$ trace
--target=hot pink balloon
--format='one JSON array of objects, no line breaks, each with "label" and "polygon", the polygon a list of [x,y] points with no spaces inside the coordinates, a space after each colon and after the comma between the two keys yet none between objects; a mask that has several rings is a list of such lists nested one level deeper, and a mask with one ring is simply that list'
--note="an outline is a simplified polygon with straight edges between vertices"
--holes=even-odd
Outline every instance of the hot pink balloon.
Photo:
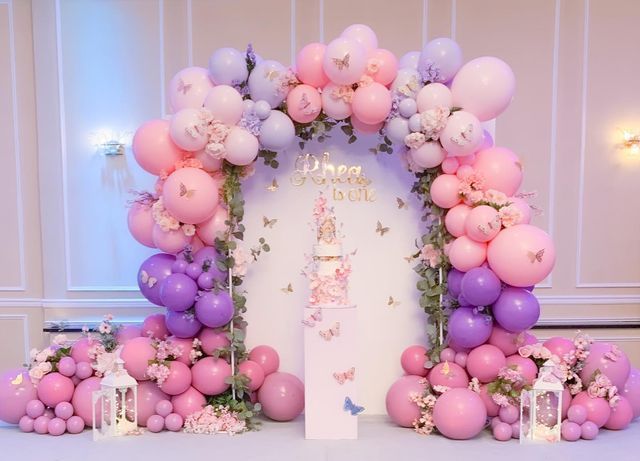
[{"label": "hot pink balloon", "polygon": [[385,86],[390,85],[396,78],[398,71],[398,61],[394,54],[388,50],[384,49],[376,49],[369,54],[368,63],[368,72],[375,81]]},{"label": "hot pink balloon", "polygon": [[640,371],[636,368],[632,368],[630,371],[629,376],[623,388],[620,392],[620,395],[625,397],[631,405],[633,410],[634,418],[640,417]]},{"label": "hot pink balloon", "polygon": [[[139,383],[137,392],[138,398],[137,412],[138,416],[138,422],[140,426],[146,426],[148,420],[155,412],[155,407],[160,401],[169,399],[170,397],[161,390],[155,382],[150,381],[147,381]],[[133,393],[128,390],[126,397],[126,404],[129,412],[133,407]]]},{"label": "hot pink balloon", "polygon": [[226,152],[226,160],[230,163],[240,166],[244,166],[253,162],[257,158],[259,147],[259,141],[253,134],[241,127],[233,127],[230,131],[225,140],[224,145]]},{"label": "hot pink balloon", "polygon": [[433,168],[441,164],[446,157],[447,153],[438,142],[425,142],[423,145],[416,149],[411,149],[409,152],[415,164],[426,169]]},{"label": "hot pink balloon", "polygon": [[154,359],[156,355],[156,351],[151,343],[151,339],[147,337],[139,337],[129,340],[123,347],[121,353],[121,358],[125,362],[124,366],[130,375],[138,381],[144,381],[149,379],[146,372],[150,360]]},{"label": "hot pink balloon", "polygon": [[280,363],[279,355],[275,349],[267,345],[259,345],[252,349],[249,354],[249,360],[258,363],[263,369],[266,376],[277,371]]},{"label": "hot pink balloon", "polygon": [[537,377],[538,369],[535,363],[531,359],[523,357],[517,354],[506,357],[506,366],[511,367],[516,367],[516,369],[523,377],[526,383],[531,385],[536,378]]},{"label": "hot pink balloon", "polygon": [[487,259],[491,268],[501,280],[507,284],[517,287],[526,287],[538,284],[549,275],[555,263],[555,247],[552,239],[546,232],[534,226],[523,224],[519,224],[502,230],[488,245]]},{"label": "hot pink balloon", "polygon": [[465,222],[472,209],[471,207],[465,204],[458,204],[450,209],[445,216],[445,226],[448,232],[455,237],[460,237],[465,234]]},{"label": "hot pink balloon", "polygon": [[228,212],[226,208],[220,204],[219,204],[211,218],[197,225],[196,231],[201,240],[207,245],[215,245],[215,238],[224,238],[224,236],[228,230],[228,226],[226,222],[228,219]]},{"label": "hot pink balloon", "polygon": [[488,392],[487,388],[487,384],[482,384],[480,387],[480,391],[479,395],[483,402],[487,411],[487,416],[494,417],[498,415],[500,408],[495,402],[492,397]]},{"label": "hot pink balloon", "polygon": [[341,34],[341,37],[352,39],[364,47],[367,51],[375,49],[378,47],[378,39],[373,29],[366,25],[362,24],[352,24],[345,29]]},{"label": "hot pink balloon", "polygon": [[192,386],[205,395],[217,395],[223,392],[229,388],[229,384],[225,382],[226,378],[231,376],[231,366],[223,359],[217,359],[213,357],[205,357],[194,364],[191,370],[192,374]]},{"label": "hot pink balloon", "polygon": [[297,54],[296,63],[296,73],[300,81],[316,88],[322,87],[328,83],[329,79],[326,75],[323,68],[323,62],[326,49],[326,45],[319,43],[310,43],[302,48]]},{"label": "hot pink balloon", "polygon": [[450,156],[466,156],[475,153],[481,145],[483,138],[483,132],[479,121],[472,113],[461,110],[453,113],[448,119],[446,125],[440,134],[440,142]]},{"label": "hot pink balloon", "polygon": [[210,89],[214,87],[214,83],[210,80],[208,69],[197,67],[188,67],[178,72],[172,79],[169,84],[169,97],[171,106],[175,112],[185,108],[199,109],[202,106],[206,96]]},{"label": "hot pink balloon", "polygon": [[341,37],[333,40],[327,46],[323,61],[323,68],[326,74],[331,81],[337,84],[346,85],[350,85],[357,82],[365,72],[367,64],[366,51],[364,47],[356,41],[348,38]]},{"label": "hot pink balloon", "polygon": [[164,340],[169,334],[165,322],[165,314],[153,314],[148,316],[147,316],[143,322],[141,335],[145,337],[151,337],[155,339]]},{"label": "hot pink balloon", "polygon": [[440,360],[441,362],[446,361],[452,362],[456,359],[455,358],[457,352],[453,349],[449,347],[443,349],[440,353]]},{"label": "hot pink balloon", "polygon": [[353,114],[350,119],[352,125],[355,131],[364,134],[370,134],[377,133],[381,129],[385,122],[381,122],[376,124],[368,124],[362,121]]},{"label": "hot pink balloon", "polygon": [[[90,427],[92,424],[92,393],[97,390],[100,390],[100,382],[101,378],[95,377],[89,377],[78,384],[74,391],[71,402],[74,408],[75,415],[81,417],[85,424]],[[96,404],[96,415],[100,414],[99,410],[100,400]]]},{"label": "hot pink balloon", "polygon": [[226,85],[219,85],[210,89],[204,101],[204,107],[210,112],[214,119],[221,122],[226,125],[236,125],[241,119],[243,112],[243,99],[239,92],[233,87]]},{"label": "hot pink balloon", "polygon": [[15,369],[6,371],[0,375],[0,420],[12,424],[17,424],[20,420],[27,412],[27,405],[37,398],[37,391],[30,379],[28,372],[22,369]]},{"label": "hot pink balloon", "polygon": [[53,408],[60,402],[68,402],[72,399],[75,387],[71,379],[59,373],[56,372],[45,375],[40,381],[37,388],[38,399],[46,405]]},{"label": "hot pink balloon", "polygon": [[202,125],[201,110],[187,108],[179,111],[171,117],[170,126],[170,132],[171,140],[181,149],[191,152],[195,152],[204,149],[207,144],[209,139],[205,129],[196,129]]},{"label": "hot pink balloon", "polygon": [[428,378],[432,386],[439,385],[455,388],[466,388],[469,383],[469,377],[464,369],[455,363],[447,362],[440,362],[433,367],[429,373]]},{"label": "hot pink balloon", "polygon": [[441,434],[451,439],[464,440],[475,437],[484,427],[487,416],[485,405],[479,395],[469,389],[463,388],[449,390],[440,396],[436,402],[433,411],[433,419],[436,427]]},{"label": "hot pink balloon", "polygon": [[264,371],[261,366],[254,362],[250,360],[243,361],[239,365],[239,373],[244,375],[248,377],[249,379],[248,387],[249,391],[255,391],[260,388],[264,381],[265,377]]},{"label": "hot pink balloon", "polygon": [[[572,340],[562,337],[553,337],[543,342],[543,346],[545,347],[560,359],[564,359],[565,356],[570,357],[576,350],[575,346]],[[574,355],[574,358],[568,362],[572,365],[576,363],[576,359]]]},{"label": "hot pink balloon", "polygon": [[119,345],[123,345],[132,339],[137,338],[141,336],[142,332],[141,326],[133,324],[125,325],[120,327],[116,335],[116,339]]},{"label": "hot pink balloon", "polygon": [[430,190],[433,202],[438,206],[442,208],[451,208],[458,204],[461,200],[459,195],[461,183],[457,176],[453,175],[444,174],[437,176],[433,182]]},{"label": "hot pink balloon", "polygon": [[146,122],[137,129],[132,141],[132,149],[135,159],[142,168],[151,174],[158,175],[163,171],[168,172],[173,170],[175,163],[182,159],[185,152],[176,145],[172,140],[170,136],[170,121],[161,119]]},{"label": "hot pink balloon", "polygon": [[502,192],[509,196],[515,195],[522,182],[523,176],[523,168],[517,155],[507,148],[499,147],[492,147],[492,148],[481,150],[476,155],[476,159],[473,165],[475,172],[482,176],[484,180],[484,190],[494,189]]},{"label": "hot pink balloon", "polygon": [[[478,267],[484,263],[487,253],[487,244],[472,240],[466,236],[461,236],[454,240],[449,250],[449,258],[453,266],[460,271],[465,272],[475,267]],[[492,268],[501,279],[504,280],[493,267],[491,264]]]},{"label": "hot pink balloon", "polygon": [[362,122],[369,125],[374,125],[383,122],[389,114],[392,104],[391,92],[384,85],[374,82],[368,85],[362,86],[355,90],[351,103],[352,105],[353,114]]},{"label": "hot pink balloon", "polygon": [[422,112],[439,107],[451,108],[453,104],[452,101],[452,95],[450,89],[445,85],[441,83],[432,83],[425,86],[419,91],[416,99],[418,112]]},{"label": "hot pink balloon", "polygon": [[589,355],[580,374],[580,377],[584,383],[587,383],[596,370],[607,376],[618,389],[622,389],[625,385],[631,369],[629,360],[625,353],[615,345],[603,342],[593,342],[589,349]]},{"label": "hot pink balloon", "polygon": [[169,364],[169,375],[163,383],[159,386],[162,391],[171,396],[180,394],[186,391],[191,385],[192,378],[191,371],[188,366],[181,362],[177,361],[171,361]]},{"label": "hot pink balloon", "polygon": [[300,380],[295,376],[291,374],[282,372],[276,372],[266,376],[262,385],[258,391],[258,399],[262,406],[263,413],[269,418],[276,421],[289,421],[294,419],[301,413],[304,408],[304,386]]},{"label": "hot pink balloon", "polygon": [[572,403],[574,405],[583,405],[587,410],[587,419],[595,423],[598,427],[602,427],[609,419],[611,412],[611,408],[606,400],[603,397],[591,398],[586,391],[583,391],[574,396]]},{"label": "hot pink balloon", "polygon": [[206,404],[206,400],[202,393],[191,386],[188,390],[181,394],[173,397],[171,399],[175,413],[179,414],[184,420],[190,415],[201,410]]},{"label": "hot pink balloon", "polygon": [[230,344],[230,340],[228,338],[228,333],[223,330],[210,328],[203,328],[198,337],[201,342],[201,347],[203,352],[208,355],[213,355],[217,349],[227,348]]},{"label": "hot pink balloon", "polygon": [[76,369],[75,378],[78,378],[79,380],[83,380],[92,376],[94,371],[89,362],[78,362],[76,365]]},{"label": "hot pink balloon", "polygon": [[187,167],[177,170],[166,179],[163,189],[164,206],[175,218],[184,223],[197,224],[207,220],[214,214],[218,203],[218,189],[219,185],[209,174],[198,168]]},{"label": "hot pink balloon", "polygon": [[504,353],[498,348],[489,344],[484,344],[473,349],[469,352],[466,363],[467,370],[471,377],[477,377],[480,382],[487,383],[494,381],[497,377],[499,372],[506,364],[506,359]]},{"label": "hot pink balloon", "polygon": [[418,406],[409,399],[413,395],[422,395],[425,388],[424,384],[419,383],[424,377],[416,375],[410,375],[402,377],[395,381],[387,392],[385,401],[387,413],[394,423],[402,427],[412,427],[413,421],[420,417],[420,410]]},{"label": "hot pink balloon", "polygon": [[295,121],[302,123],[309,123],[316,119],[322,110],[322,100],[320,94],[317,89],[310,85],[302,84],[292,89],[287,96],[287,110],[290,117]]},{"label": "hot pink balloon", "polygon": [[493,239],[499,232],[501,228],[501,224],[498,212],[495,208],[485,205],[480,205],[471,210],[465,222],[465,234],[471,239],[478,242],[487,242]]},{"label": "hot pink balloon", "polygon": [[178,253],[184,249],[192,241],[192,236],[187,236],[181,229],[164,231],[157,223],[153,228],[152,235],[154,246],[165,253],[174,254]]},{"label": "hot pink balloon", "polygon": [[401,356],[401,365],[404,371],[409,375],[413,375],[425,377],[429,370],[424,366],[427,360],[427,349],[420,345],[412,345],[404,350]]},{"label": "hot pink balloon", "polygon": [[152,211],[150,206],[134,203],[129,210],[127,221],[129,230],[134,239],[143,245],[151,248],[155,247],[153,240],[152,233],[155,222],[153,218]]},{"label": "hot pink balloon", "polygon": [[611,430],[622,430],[628,427],[633,418],[633,409],[629,401],[621,395],[620,398],[615,406],[611,410],[611,414],[604,427]]},{"label": "hot pink balloon", "polygon": [[342,120],[352,115],[351,99],[348,97],[343,97],[341,91],[343,92],[348,91],[348,87],[341,86],[331,82],[329,82],[324,87],[321,96],[323,110],[326,115],[336,120]]}]

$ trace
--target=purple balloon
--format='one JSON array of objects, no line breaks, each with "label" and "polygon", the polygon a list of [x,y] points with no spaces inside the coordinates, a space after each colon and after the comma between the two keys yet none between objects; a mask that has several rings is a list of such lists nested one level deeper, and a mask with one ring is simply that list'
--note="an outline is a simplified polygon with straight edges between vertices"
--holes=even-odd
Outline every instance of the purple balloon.
[{"label": "purple balloon", "polygon": [[189,264],[188,265],[186,269],[186,273],[191,279],[195,280],[201,275],[203,271],[202,267],[202,263],[199,263],[193,262]]},{"label": "purple balloon", "polygon": [[221,292],[217,293],[211,292],[204,292],[196,302],[195,307],[196,316],[201,323],[209,327],[214,328],[223,326],[229,323],[233,317],[234,312],[234,308],[232,300],[230,296],[227,292]]},{"label": "purple balloon", "polygon": [[484,343],[489,339],[492,329],[492,318],[488,315],[474,312],[474,309],[469,307],[460,307],[455,309],[449,318],[448,325],[448,330],[449,338],[459,346],[467,348],[473,348]]},{"label": "purple balloon", "polygon": [[475,267],[463,275],[461,282],[461,290],[462,296],[468,301],[470,305],[477,306],[487,306],[495,302],[500,295],[501,289],[501,281],[492,270],[482,267]]},{"label": "purple balloon", "polygon": [[208,290],[213,288],[214,287],[215,279],[212,272],[204,272],[198,277],[197,282],[199,287],[204,290]]},{"label": "purple balloon", "polygon": [[175,273],[167,277],[162,283],[160,289],[160,298],[163,304],[170,310],[179,311],[183,311],[192,306],[198,291],[198,287],[195,281],[187,275],[179,273]]},{"label": "purple balloon", "polygon": [[457,299],[459,306],[466,307],[473,307],[473,305],[467,300],[463,294],[460,294]]},{"label": "purple balloon", "polygon": [[179,273],[184,274],[189,264],[186,260],[178,257],[172,266],[172,271],[175,275],[175,273]]},{"label": "purple balloon", "polygon": [[194,256],[194,262],[199,264],[203,264],[207,260],[211,260],[213,265],[215,262],[218,258],[218,254],[217,250],[213,247],[209,246],[205,246],[196,252]]},{"label": "purple balloon", "polygon": [[465,273],[460,271],[456,269],[451,269],[447,276],[447,282],[448,290],[452,297],[457,298],[461,293],[461,282],[463,277]]},{"label": "purple balloon", "polygon": [[166,325],[168,330],[175,336],[179,338],[193,338],[201,330],[202,325],[194,316],[193,311],[179,312],[168,310],[166,316]]},{"label": "purple balloon", "polygon": [[493,306],[492,310],[494,317],[499,324],[506,330],[513,333],[519,333],[528,329],[535,325],[538,320],[540,313],[540,305],[535,295],[525,289],[512,287],[507,287],[503,291]]},{"label": "purple balloon", "polygon": [[144,297],[152,303],[161,306],[163,305],[160,298],[160,287],[165,278],[171,275],[172,266],[175,261],[175,256],[163,253],[159,253],[150,257],[143,262],[138,273],[138,285]]}]

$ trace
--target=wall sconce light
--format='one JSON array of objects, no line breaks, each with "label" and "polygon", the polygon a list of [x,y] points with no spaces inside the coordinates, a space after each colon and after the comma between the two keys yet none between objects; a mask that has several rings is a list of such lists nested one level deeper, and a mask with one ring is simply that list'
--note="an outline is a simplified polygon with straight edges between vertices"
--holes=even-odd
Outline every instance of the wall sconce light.
[{"label": "wall sconce light", "polygon": [[628,130],[622,130],[623,140],[621,147],[622,149],[626,150],[629,155],[635,156],[640,155],[640,133],[633,132]]},{"label": "wall sconce light", "polygon": [[117,132],[109,130],[100,130],[89,135],[90,141],[95,147],[98,152],[104,155],[111,156],[122,155],[124,154],[126,145],[130,142],[131,136],[131,132],[121,131],[123,132]]}]

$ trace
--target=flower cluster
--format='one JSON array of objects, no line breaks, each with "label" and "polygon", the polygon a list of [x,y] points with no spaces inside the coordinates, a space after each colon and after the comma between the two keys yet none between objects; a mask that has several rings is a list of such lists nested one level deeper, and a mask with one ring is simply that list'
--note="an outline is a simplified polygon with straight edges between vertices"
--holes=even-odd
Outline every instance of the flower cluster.
[{"label": "flower cluster", "polygon": [[592,377],[587,389],[588,395],[592,398],[605,398],[611,407],[615,407],[618,403],[620,399],[617,388],[608,377],[597,370]]},{"label": "flower cluster", "polygon": [[423,263],[429,267],[434,268],[438,267],[443,253],[432,244],[427,244],[422,247],[420,254],[420,258],[423,262]]},{"label": "flower cluster", "polygon": [[164,206],[163,197],[161,197],[152,205],[152,216],[155,222],[164,232],[168,232],[172,230],[176,230],[180,228],[180,222],[168,212]]},{"label": "flower cluster", "polygon": [[430,435],[435,429],[435,424],[433,418],[433,409],[437,400],[437,396],[434,389],[432,389],[427,380],[423,378],[418,382],[425,387],[422,394],[414,393],[409,396],[409,400],[414,403],[419,407],[421,416],[413,421],[414,430],[419,434],[424,435]]},{"label": "flower cluster", "polygon": [[485,178],[480,174],[475,172],[470,168],[466,174],[460,174],[461,178],[460,179],[459,193],[464,200],[465,204],[472,206],[481,203],[484,197]]},{"label": "flower cluster", "polygon": [[117,334],[119,330],[120,326],[113,324],[113,314],[107,314],[100,323],[95,330],[99,334],[98,339],[100,343],[103,347],[106,352],[111,352],[115,351],[118,346],[117,338]]},{"label": "flower cluster", "polygon": [[418,69],[420,76],[422,80],[425,84],[429,82],[441,82],[442,80],[440,67],[436,63],[428,59],[421,62]]},{"label": "flower cluster", "polygon": [[412,132],[406,136],[404,142],[407,147],[411,149],[418,149],[428,141],[438,141],[442,130],[443,130],[451,113],[449,108],[444,106],[438,106],[424,111],[420,114],[420,131]]},{"label": "flower cluster", "polygon": [[529,358],[534,361],[537,367],[540,368],[545,362],[553,357],[553,355],[550,350],[545,347],[540,343],[532,344],[525,345],[519,348],[518,352],[520,356],[525,358]]},{"label": "flower cluster", "polygon": [[237,246],[232,252],[232,256],[234,261],[233,274],[235,276],[244,277],[247,273],[248,267],[251,260],[251,255],[245,248],[241,246]]},{"label": "flower cluster", "polygon": [[298,79],[294,71],[290,67],[283,73],[279,74],[276,78],[276,89],[275,94],[281,96],[286,96],[290,90],[301,83]]},{"label": "flower cluster", "polygon": [[187,417],[184,423],[184,432],[196,434],[216,434],[225,433],[231,435],[244,432],[247,430],[246,422],[240,418],[236,412],[230,410],[228,406],[219,405],[217,406],[207,405],[202,410],[198,411]]},{"label": "flower cluster", "polygon": [[31,362],[29,366],[29,375],[33,384],[37,385],[40,380],[47,374],[53,370],[53,365],[50,360],[55,356],[55,352],[50,346],[40,351],[36,349],[32,349],[30,353]]},{"label": "flower cluster", "polygon": [[520,395],[523,390],[528,388],[521,373],[518,371],[516,366],[510,367],[503,367],[499,372],[497,379],[487,385],[487,390],[493,401],[498,405],[502,407],[511,405],[515,406],[519,406],[520,402]]},{"label": "flower cluster", "polygon": [[158,385],[162,385],[169,376],[170,372],[169,366],[169,362],[176,360],[183,355],[183,346],[179,344],[175,344],[169,340],[164,341],[160,340],[153,340],[152,345],[156,350],[154,359],[150,360],[146,370],[146,374],[151,381],[156,381]]},{"label": "flower cluster", "polygon": [[309,298],[309,305],[339,304],[344,305],[349,303],[348,298],[348,279],[351,273],[351,265],[348,257],[345,257],[339,267],[335,269],[335,274],[329,275],[320,275],[314,270],[306,270],[302,272],[308,277],[310,284],[311,294]]},{"label": "flower cluster", "polygon": [[204,355],[202,348],[202,343],[199,338],[194,338],[192,342],[192,347],[189,353],[189,358],[191,363],[194,364]]},{"label": "flower cluster", "polygon": [[575,350],[572,351],[560,358],[560,366],[565,372],[565,384],[573,396],[583,390],[584,385],[579,375],[582,370],[589,355],[590,346],[593,341],[589,336],[579,331],[573,341]]},{"label": "flower cluster", "polygon": [[354,91],[352,87],[347,85],[343,86],[339,86],[335,87],[331,90],[330,96],[334,99],[339,100],[337,99],[342,99],[345,103],[350,104],[354,95]]}]

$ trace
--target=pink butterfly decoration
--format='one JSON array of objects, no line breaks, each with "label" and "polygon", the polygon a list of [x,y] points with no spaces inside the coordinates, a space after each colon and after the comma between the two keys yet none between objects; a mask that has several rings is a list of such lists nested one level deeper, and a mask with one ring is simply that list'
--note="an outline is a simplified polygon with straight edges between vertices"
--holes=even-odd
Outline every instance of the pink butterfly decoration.
[{"label": "pink butterfly decoration", "polygon": [[323,330],[319,331],[319,335],[324,339],[329,342],[333,337],[337,337],[340,336],[340,323],[336,322],[333,327],[326,330]]},{"label": "pink butterfly decoration", "polygon": [[185,84],[185,82],[180,78],[178,82],[177,91],[182,92],[183,95],[187,95],[185,94],[191,89],[192,85],[193,84]]},{"label": "pink butterfly decoration", "polygon": [[322,319],[322,313],[321,309],[318,309],[312,313],[309,317],[303,320],[302,321],[303,325],[310,327],[314,327],[316,323],[316,322],[320,322]]},{"label": "pink butterfly decoration", "polygon": [[354,381],[355,375],[355,367],[351,367],[350,369],[344,372],[335,372],[334,371],[333,376],[337,381],[340,385],[343,385],[347,380]]},{"label": "pink butterfly decoration", "polygon": [[309,101],[306,93],[303,93],[301,99],[299,103],[299,108],[305,116],[306,115],[313,115],[319,113],[320,109],[316,107],[312,107],[310,101]]}]

